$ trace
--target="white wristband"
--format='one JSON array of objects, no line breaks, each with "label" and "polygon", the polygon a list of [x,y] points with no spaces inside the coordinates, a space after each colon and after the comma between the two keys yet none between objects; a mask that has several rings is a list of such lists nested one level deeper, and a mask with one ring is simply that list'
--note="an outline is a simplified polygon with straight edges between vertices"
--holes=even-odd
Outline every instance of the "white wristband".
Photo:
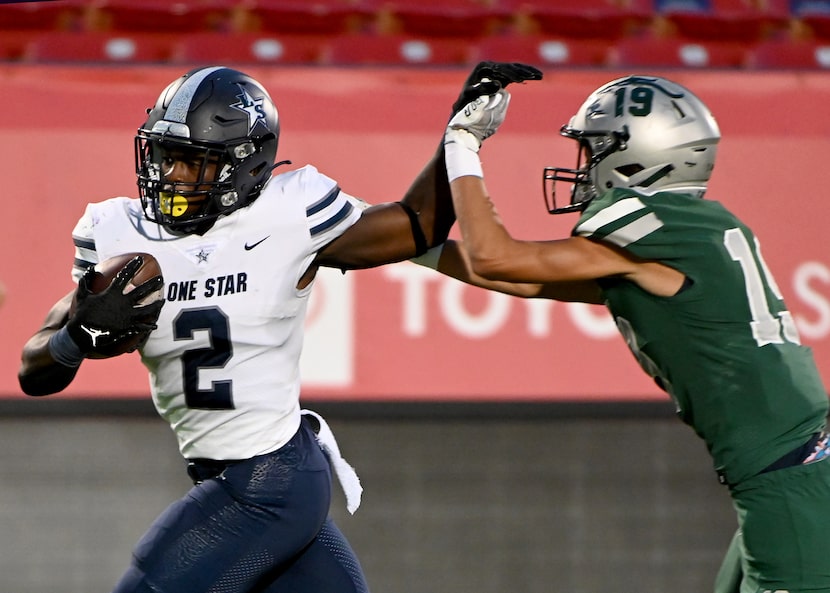
[{"label": "white wristband", "polygon": [[444,242],[430,249],[421,255],[410,259],[411,262],[437,271],[440,257],[444,247]]},{"label": "white wristband", "polygon": [[448,129],[445,135],[445,160],[449,183],[462,176],[475,176],[483,179],[483,171],[478,154],[478,142],[474,136],[465,130],[455,129]]}]

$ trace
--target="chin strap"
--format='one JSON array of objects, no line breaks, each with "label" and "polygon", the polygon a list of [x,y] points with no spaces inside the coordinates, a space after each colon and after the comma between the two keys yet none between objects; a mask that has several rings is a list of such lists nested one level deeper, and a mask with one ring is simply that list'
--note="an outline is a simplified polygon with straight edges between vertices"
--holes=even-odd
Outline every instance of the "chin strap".
[{"label": "chin strap", "polygon": [[283,165],[292,164],[292,161],[288,160],[285,160],[278,162],[272,166],[270,170],[272,171],[279,167]]}]

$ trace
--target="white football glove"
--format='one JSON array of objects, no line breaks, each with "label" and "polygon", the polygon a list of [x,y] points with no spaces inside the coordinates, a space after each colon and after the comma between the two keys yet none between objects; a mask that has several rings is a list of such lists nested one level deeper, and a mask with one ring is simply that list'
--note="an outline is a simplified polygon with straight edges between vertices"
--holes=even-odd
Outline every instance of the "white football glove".
[{"label": "white football glove", "polygon": [[453,130],[464,130],[473,136],[477,142],[476,150],[485,139],[493,135],[505,119],[510,99],[510,93],[502,89],[491,95],[479,96],[455,114],[449,122],[447,130],[448,136],[458,136],[449,132]]}]

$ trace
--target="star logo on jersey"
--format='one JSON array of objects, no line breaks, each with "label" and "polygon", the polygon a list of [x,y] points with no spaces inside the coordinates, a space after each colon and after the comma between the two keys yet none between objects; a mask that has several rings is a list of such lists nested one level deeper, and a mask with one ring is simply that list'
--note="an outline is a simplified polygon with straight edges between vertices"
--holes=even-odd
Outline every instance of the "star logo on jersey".
[{"label": "star logo on jersey", "polygon": [[253,130],[256,125],[261,122],[264,125],[266,125],[265,121],[266,115],[263,106],[264,98],[255,98],[251,96],[243,86],[238,84],[241,93],[235,96],[239,99],[239,102],[229,106],[244,112],[248,115],[249,133]]},{"label": "star logo on jersey", "polygon": [[194,255],[197,259],[197,263],[207,262],[209,254],[209,253],[203,249]]}]

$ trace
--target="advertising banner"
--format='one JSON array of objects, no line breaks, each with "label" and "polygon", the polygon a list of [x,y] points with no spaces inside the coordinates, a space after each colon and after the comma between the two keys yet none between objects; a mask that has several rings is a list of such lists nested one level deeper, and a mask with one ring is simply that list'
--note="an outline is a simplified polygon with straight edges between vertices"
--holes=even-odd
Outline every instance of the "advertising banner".
[{"label": "advertising banner", "polygon": [[[666,398],[639,369],[603,307],[514,298],[469,287],[410,262],[346,274],[327,269],[317,280],[310,305],[302,370],[306,399],[441,401],[636,401]],[[0,161],[3,174],[3,216],[0,220],[0,280],[8,291],[0,312],[0,398],[22,397],[16,378],[21,346],[40,325],[50,306],[73,288],[70,278],[73,255],[71,231],[86,204],[115,196],[136,196],[133,148],[134,132],[163,87],[183,72],[173,67],[71,67],[2,65],[0,75],[4,90],[0,99]],[[830,120],[816,107],[830,103],[830,73],[676,71],[641,73],[664,75],[691,88],[712,108],[724,134],[707,198],[720,201],[746,221],[760,237],[763,255],[787,301],[804,344],[811,346],[824,376],[830,379],[830,259],[824,224],[830,217],[830,197],[821,176],[830,152]],[[343,190],[372,203],[398,200],[438,146],[451,106],[468,72],[455,69],[282,68],[249,68],[268,88],[279,110],[282,128],[277,158],[293,161],[280,172],[309,163],[338,181]],[[518,239],[552,239],[568,236],[576,215],[549,216],[541,194],[543,166],[576,166],[576,144],[557,133],[593,89],[625,73],[601,70],[548,71],[543,81],[515,87],[506,124],[483,148],[481,155],[490,192],[508,228]],[[147,378],[137,353],[110,360],[85,362],[66,395],[96,398],[147,398]]]}]

